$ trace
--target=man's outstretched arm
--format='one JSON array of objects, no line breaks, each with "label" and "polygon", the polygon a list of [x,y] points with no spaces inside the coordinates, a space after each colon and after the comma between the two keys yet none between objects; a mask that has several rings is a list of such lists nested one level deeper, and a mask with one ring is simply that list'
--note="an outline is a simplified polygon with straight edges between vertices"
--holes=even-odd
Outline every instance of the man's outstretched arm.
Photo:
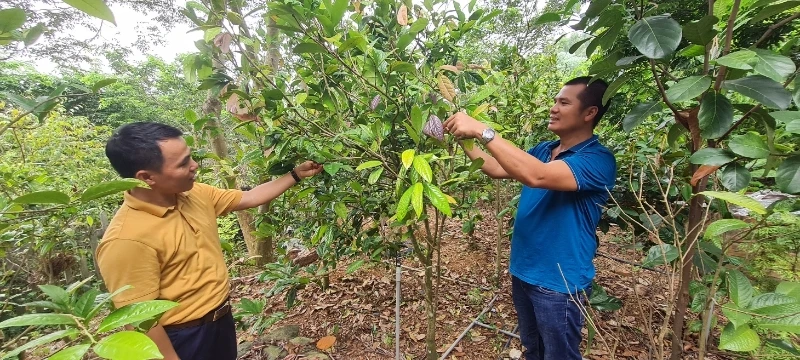
[{"label": "man's outstretched arm", "polygon": [[[279,178],[260,185],[243,193],[240,203],[232,209],[234,211],[247,209],[259,206],[268,202],[276,198],[298,182],[289,174],[287,174]],[[293,170],[301,179],[310,177],[315,175],[322,171],[322,165],[311,161],[307,161],[297,167]]]}]

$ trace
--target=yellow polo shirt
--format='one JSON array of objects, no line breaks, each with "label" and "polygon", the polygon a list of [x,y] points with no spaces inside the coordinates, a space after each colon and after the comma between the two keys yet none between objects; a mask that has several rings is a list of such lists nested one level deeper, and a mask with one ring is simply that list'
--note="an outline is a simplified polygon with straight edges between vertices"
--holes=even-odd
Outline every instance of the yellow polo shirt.
[{"label": "yellow polo shirt", "polygon": [[216,217],[231,211],[241,200],[242,190],[223,190],[205,184],[195,183],[192,189],[177,196],[177,205],[170,207],[162,207],[139,200],[126,192],[124,196],[124,202],[111,221],[98,247],[96,257],[100,272],[110,292],[130,284],[133,288],[122,292],[113,299],[115,306],[119,307],[132,303],[155,299],[178,301],[180,305],[164,314],[160,321],[162,325],[178,324],[200,318],[223,302],[229,294],[229,278],[219,239]]}]

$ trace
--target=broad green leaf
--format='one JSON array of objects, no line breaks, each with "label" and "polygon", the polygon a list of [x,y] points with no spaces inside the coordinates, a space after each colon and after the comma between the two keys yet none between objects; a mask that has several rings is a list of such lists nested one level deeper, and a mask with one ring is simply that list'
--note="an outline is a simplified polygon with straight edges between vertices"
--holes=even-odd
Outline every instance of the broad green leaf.
[{"label": "broad green leaf", "polygon": [[601,101],[605,106],[608,102],[610,98],[611,99],[623,85],[627,84],[632,76],[633,76],[632,72],[625,72],[610,84],[605,91],[603,97]]},{"label": "broad green leaf", "polygon": [[775,293],[764,293],[753,298],[748,308],[752,312],[754,313],[771,317],[782,317],[796,314],[800,314],[800,302],[796,299],[787,295]]},{"label": "broad green leaf", "polygon": [[689,45],[678,52],[678,56],[685,57],[690,57],[688,58],[702,56],[705,54],[705,47],[700,45]]},{"label": "broad green leaf", "polygon": [[728,270],[726,277],[728,286],[728,293],[731,300],[740,308],[748,308],[752,299],[754,294],[754,290],[749,280],[744,274],[736,270]]},{"label": "broad green leaf", "polygon": [[747,77],[734,80],[727,80],[723,82],[722,87],[728,90],[732,90],[757,101],[768,107],[777,108],[782,110],[788,108],[791,102],[791,94],[779,83],[771,79],[761,75],[753,75]]},{"label": "broad green leaf", "polygon": [[144,334],[132,331],[121,331],[113,334],[100,340],[94,347],[93,350],[97,355],[103,358],[113,360],[132,360],[151,359],[155,358],[159,359],[163,358],[156,345],[151,339]]},{"label": "broad green leaf", "polygon": [[307,43],[301,43],[297,45],[292,49],[295,54],[314,53],[327,53],[327,50],[323,47],[316,43],[309,42]]},{"label": "broad green leaf", "polygon": [[682,27],[683,31],[683,37],[694,44],[704,46],[708,44],[717,34],[719,32],[712,27],[720,20],[718,18],[712,15],[707,15],[698,21],[687,24]]},{"label": "broad green leaf", "polygon": [[790,133],[796,134],[800,134],[800,120],[794,120],[786,125],[786,131]]},{"label": "broad green leaf", "polygon": [[743,221],[738,219],[719,219],[710,224],[707,228],[704,234],[704,239],[711,240],[720,236],[728,232],[733,231],[749,228],[749,225]]},{"label": "broad green leaf", "polygon": [[109,314],[101,323],[97,331],[102,333],[127,325],[135,324],[140,322],[158,317],[165,312],[173,308],[178,306],[178,303],[164,300],[151,300],[142,302],[130,304],[116,310]]},{"label": "broad green leaf", "polygon": [[698,193],[698,195],[703,195],[712,198],[723,200],[761,215],[766,214],[766,208],[759,202],[745,195],[730,192],[708,191]]},{"label": "broad green leaf", "polygon": [[649,267],[651,268],[660,265],[667,264],[678,258],[679,254],[680,255],[678,250],[675,246],[668,244],[659,244],[661,245],[656,245],[650,248],[646,257],[642,265],[644,267]]},{"label": "broad green leaf", "polygon": [[561,20],[561,16],[559,13],[553,12],[548,12],[541,15],[535,20],[533,25],[539,25],[548,23],[552,22],[556,22]]},{"label": "broad green leaf", "polygon": [[12,203],[23,204],[61,204],[65,205],[70,203],[70,197],[66,194],[56,191],[40,191],[23,195],[12,200]]},{"label": "broad green leaf", "polygon": [[598,0],[594,1],[591,1],[584,15],[589,18],[593,18],[598,16],[611,4],[612,0]]},{"label": "broad green leaf", "polygon": [[21,346],[16,348],[10,352],[3,354],[4,359],[12,358],[16,358],[16,356],[23,352],[57,340],[62,338],[74,336],[80,332],[76,329],[67,329],[65,330],[60,330],[37,338]]},{"label": "broad green leaf", "polygon": [[745,134],[732,137],[727,146],[735,153],[740,156],[757,159],[764,159],[768,157],[770,153],[769,148],[760,135],[752,132],[749,132]]},{"label": "broad green leaf", "polygon": [[349,4],[349,0],[334,0],[333,5],[329,8],[328,13],[329,13],[331,22],[335,25],[338,25],[346,11]]},{"label": "broad green leaf", "polygon": [[340,219],[346,220],[348,216],[348,211],[347,207],[344,202],[336,202],[334,205],[334,211]]},{"label": "broad green leaf", "polygon": [[573,54],[578,51],[581,47],[581,46],[590,41],[594,38],[590,37],[589,38],[583,39],[576,42],[572,45],[570,47],[567,51],[571,54]]},{"label": "broad green leaf", "polygon": [[421,133],[424,125],[425,120],[422,113],[421,109],[417,105],[413,105],[411,112],[411,122],[413,127],[417,134]]},{"label": "broad green leaf", "polygon": [[744,49],[729,54],[719,58],[714,61],[719,65],[722,65],[731,68],[746,70],[751,70],[755,64],[758,60],[755,52],[750,50]]},{"label": "broad green leaf", "polygon": [[361,164],[356,168],[356,171],[360,171],[365,169],[372,168],[378,166],[379,166],[383,163],[381,161],[373,160],[372,161],[368,161]]},{"label": "broad green leaf", "polygon": [[643,55],[638,55],[636,56],[632,56],[624,57],[620,59],[616,62],[616,66],[626,66],[632,64],[637,60],[644,57]]},{"label": "broad green leaf", "polygon": [[85,202],[132,189],[144,183],[135,179],[123,179],[121,180],[115,180],[102,183],[91,187],[85,190],[81,196],[81,201]]},{"label": "broad green leaf", "polygon": [[726,165],[721,174],[721,179],[722,185],[729,191],[736,192],[745,188],[749,185],[752,176],[749,170],[741,164],[734,163],[730,163]]},{"label": "broad green leaf", "polygon": [[408,46],[413,40],[417,34],[409,32],[399,36],[397,42],[397,49],[402,50],[400,51],[405,50]]},{"label": "broad green leaf", "polygon": [[429,22],[430,21],[426,18],[417,18],[411,25],[409,29],[410,33],[414,34],[418,33],[424,29],[425,29]]},{"label": "broad green leaf", "polygon": [[411,188],[412,192],[411,197],[411,203],[416,213],[418,218],[422,215],[424,210],[423,203],[423,196],[424,188],[422,183],[415,183]]},{"label": "broad green leaf", "polygon": [[325,163],[323,166],[324,171],[330,175],[335,176],[338,171],[342,168],[343,164],[338,162],[334,162],[330,163]]},{"label": "broad green leaf", "polygon": [[782,82],[786,80],[786,78],[795,72],[796,67],[793,61],[787,57],[765,49],[753,49],[758,60],[755,64],[754,70],[758,73],[778,82]]},{"label": "broad green leaf", "polygon": [[794,86],[793,94],[793,98],[795,105],[796,106],[800,107],[800,76],[796,77],[793,82]]},{"label": "broad green leaf", "polygon": [[764,7],[759,13],[754,16],[750,22],[755,23],[761,22],[763,20],[799,6],[800,6],[800,1],[785,1],[783,2],[779,2],[769,6]]},{"label": "broad green leaf", "polygon": [[800,333],[800,314],[795,314],[797,315],[783,317],[775,319],[765,319],[758,321],[757,326],[762,329],[768,329],[778,331],[788,332],[795,333]]},{"label": "broad green leaf", "polygon": [[800,155],[797,155],[784,159],[777,170],[776,177],[776,183],[781,191],[791,194],[795,194],[800,193]]},{"label": "broad green leaf", "polygon": [[383,167],[382,167],[375,170],[369,175],[368,179],[368,183],[371,184],[375,184],[382,174],[383,170],[384,170]]},{"label": "broad green leaf", "polygon": [[729,130],[733,123],[733,108],[730,101],[723,94],[712,91],[708,91],[703,97],[698,115],[699,125],[702,137],[706,139],[712,139],[717,138],[723,135]]},{"label": "broad green leaf", "polygon": [[610,49],[621,31],[623,26],[623,22],[617,22],[610,27],[606,29],[603,33],[595,37],[587,46],[586,50],[587,58],[591,56],[598,47],[605,49]]},{"label": "broad green leaf", "polygon": [[92,288],[81,295],[76,302],[73,309],[73,313],[77,316],[85,319],[90,313],[95,304],[94,305],[95,300],[100,293],[97,289]]},{"label": "broad green leaf", "polygon": [[401,61],[397,61],[391,64],[391,71],[394,72],[403,72],[411,74],[413,74],[416,72],[416,68],[413,64],[406,62]]},{"label": "broad green leaf", "polygon": [[346,270],[346,274],[349,275],[355,272],[361,268],[364,264],[364,260],[357,260],[349,265]]},{"label": "broad green leaf", "polygon": [[669,101],[673,103],[682,102],[696,98],[708,90],[712,83],[711,77],[703,76],[691,76],[680,81],[666,90],[666,94]]},{"label": "broad green leaf", "polygon": [[637,126],[650,116],[663,110],[664,106],[662,102],[658,101],[654,101],[636,105],[625,117],[623,120],[623,128],[626,132],[630,132]]},{"label": "broad green leaf", "polygon": [[40,37],[43,33],[46,28],[43,23],[39,23],[33,27],[32,27],[24,32],[24,42],[25,46],[29,46],[35,43]]},{"label": "broad green leaf", "polygon": [[432,182],[432,169],[428,163],[423,157],[418,155],[414,157],[412,164],[417,173],[427,182]]},{"label": "broad green leaf", "polygon": [[0,328],[24,326],[55,325],[75,325],[75,320],[71,315],[50,313],[43,313],[41,314],[26,314],[0,322]]},{"label": "broad green leaf", "polygon": [[796,120],[800,120],[800,111],[775,111],[768,114],[776,120],[781,122],[787,124]]},{"label": "broad green leaf", "polygon": [[748,323],[753,317],[753,316],[741,311],[734,303],[730,303],[722,307],[722,311],[726,318],[732,323],[735,328],[737,328]]},{"label": "broad green leaf", "polygon": [[67,306],[61,304],[57,304],[51,301],[35,301],[23,304],[23,306],[30,307],[39,307],[52,310],[59,312],[68,312]]},{"label": "broad green leaf", "polygon": [[790,282],[786,281],[778,284],[774,292],[790,296],[796,299],[796,300],[800,301],[800,282]]},{"label": "broad green leaf", "polygon": [[52,285],[37,285],[43,293],[47,295],[50,300],[57,304],[65,305],[70,303],[70,295],[68,291],[58,286]]},{"label": "broad green leaf", "polygon": [[64,349],[53,355],[48,358],[48,360],[81,360],[90,348],[91,344],[81,344]]},{"label": "broad green leaf", "polygon": [[768,345],[786,352],[791,355],[800,357],[800,352],[789,340],[785,339],[766,339],[765,342]]},{"label": "broad green leaf", "polygon": [[21,27],[25,22],[27,18],[25,11],[21,9],[17,8],[9,8],[0,10],[0,34],[9,33]]},{"label": "broad green leaf", "polygon": [[109,79],[104,79],[99,81],[94,84],[91,88],[94,93],[96,93],[102,88],[109,85],[114,83],[118,80],[114,78],[107,78]]},{"label": "broad green leaf", "polygon": [[655,16],[642,19],[636,22],[630,29],[628,36],[632,44],[644,55],[652,59],[660,59],[665,58],[672,54],[677,48],[681,39],[682,30],[680,25],[674,20],[667,16]]},{"label": "broad green leaf", "polygon": [[425,195],[438,210],[444,214],[448,216],[452,216],[451,208],[445,195],[439,188],[432,184],[424,184]]},{"label": "broad green leaf", "polygon": [[112,23],[112,24],[116,25],[113,13],[103,0],[63,0],[63,2],[89,15]]},{"label": "broad green leaf", "polygon": [[411,166],[413,162],[415,155],[415,150],[413,149],[407,149],[402,153],[401,157],[403,166],[408,170]]},{"label": "broad green leaf", "polygon": [[694,164],[704,165],[721,166],[727,164],[735,159],[735,155],[729,150],[717,148],[703,148],[693,154],[690,158],[690,162]]},{"label": "broad green leaf", "polygon": [[720,339],[719,348],[721,349],[733,351],[744,352],[752,351],[756,349],[760,346],[761,342],[758,334],[747,325],[743,325],[735,328],[732,324],[727,324],[723,330]]},{"label": "broad green leaf", "polygon": [[396,219],[399,221],[405,218],[405,217],[408,212],[412,194],[413,190],[412,191],[413,186],[407,189],[403,194],[398,202],[396,213]]}]

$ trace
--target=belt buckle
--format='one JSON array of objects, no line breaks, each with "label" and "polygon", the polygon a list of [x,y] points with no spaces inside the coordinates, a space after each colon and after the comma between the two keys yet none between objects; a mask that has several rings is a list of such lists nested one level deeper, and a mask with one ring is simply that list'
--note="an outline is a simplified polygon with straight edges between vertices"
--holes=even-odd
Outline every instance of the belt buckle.
[{"label": "belt buckle", "polygon": [[226,302],[224,305],[220,307],[216,310],[214,312],[212,320],[214,322],[221,318],[223,316],[229,311],[230,305]]}]

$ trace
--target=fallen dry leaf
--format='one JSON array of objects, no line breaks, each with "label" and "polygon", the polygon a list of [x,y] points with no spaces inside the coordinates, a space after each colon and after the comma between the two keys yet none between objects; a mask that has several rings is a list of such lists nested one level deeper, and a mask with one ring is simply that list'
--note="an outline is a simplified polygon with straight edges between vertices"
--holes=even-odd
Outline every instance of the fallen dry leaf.
[{"label": "fallen dry leaf", "polygon": [[336,341],[336,337],[334,336],[326,336],[322,338],[317,342],[316,347],[321,350],[325,351],[329,349],[333,346]]},{"label": "fallen dry leaf", "polygon": [[403,4],[399,9],[397,15],[397,22],[402,26],[406,26],[408,23],[408,17],[407,10],[408,10],[405,4]]},{"label": "fallen dry leaf", "polygon": [[511,349],[509,352],[509,357],[513,360],[521,359],[522,353],[520,350],[516,349]]}]

